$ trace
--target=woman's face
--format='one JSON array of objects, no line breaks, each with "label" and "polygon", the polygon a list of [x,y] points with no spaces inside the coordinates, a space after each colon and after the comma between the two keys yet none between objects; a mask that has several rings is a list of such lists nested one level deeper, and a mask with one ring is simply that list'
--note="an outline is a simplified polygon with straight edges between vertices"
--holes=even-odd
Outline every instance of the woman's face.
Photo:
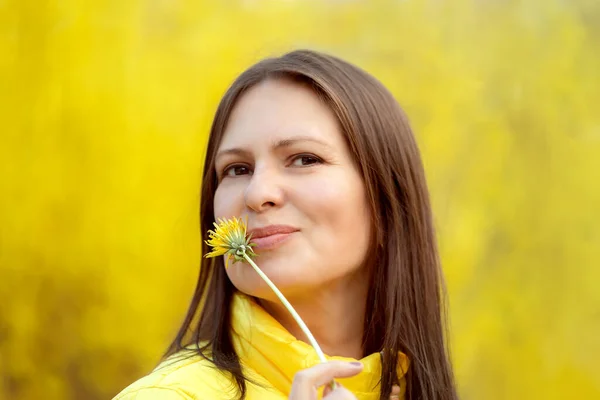
[{"label": "woman's face", "polygon": [[[319,288],[356,277],[364,265],[370,241],[371,221],[364,184],[333,113],[308,87],[286,80],[266,80],[247,91],[238,101],[231,115],[216,157],[216,169],[219,181],[214,200],[215,218],[227,218],[235,216],[246,218],[255,243],[256,263],[287,296],[308,295]],[[267,300],[275,298],[271,291],[251,267],[245,263],[231,263],[226,273],[234,285],[242,292]]]}]

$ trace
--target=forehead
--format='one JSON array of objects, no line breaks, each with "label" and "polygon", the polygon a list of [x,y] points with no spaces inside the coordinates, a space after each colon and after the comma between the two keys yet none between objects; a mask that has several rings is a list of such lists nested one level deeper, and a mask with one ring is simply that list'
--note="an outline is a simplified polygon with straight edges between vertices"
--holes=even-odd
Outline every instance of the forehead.
[{"label": "forehead", "polygon": [[263,142],[273,142],[279,140],[284,140],[291,136],[311,137],[334,146],[343,145],[344,139],[333,111],[324,103],[314,91],[305,85],[282,79],[269,79],[254,86],[241,96],[230,115],[220,148],[256,145]]}]

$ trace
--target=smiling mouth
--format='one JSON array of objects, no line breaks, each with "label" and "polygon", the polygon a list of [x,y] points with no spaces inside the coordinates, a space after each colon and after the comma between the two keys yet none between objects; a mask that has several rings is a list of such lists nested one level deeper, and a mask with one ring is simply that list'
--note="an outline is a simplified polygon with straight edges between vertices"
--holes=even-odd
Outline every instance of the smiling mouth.
[{"label": "smiling mouth", "polygon": [[292,238],[299,229],[293,227],[282,225],[272,225],[264,227],[250,230],[251,238],[251,243],[255,244],[254,249],[259,250],[270,250],[278,247],[288,240]]},{"label": "smiling mouth", "polygon": [[294,233],[286,233],[284,234],[278,234],[270,235],[265,237],[253,239],[251,242],[255,244],[254,249],[259,250],[268,250],[273,249],[277,247],[282,244],[290,238]]}]

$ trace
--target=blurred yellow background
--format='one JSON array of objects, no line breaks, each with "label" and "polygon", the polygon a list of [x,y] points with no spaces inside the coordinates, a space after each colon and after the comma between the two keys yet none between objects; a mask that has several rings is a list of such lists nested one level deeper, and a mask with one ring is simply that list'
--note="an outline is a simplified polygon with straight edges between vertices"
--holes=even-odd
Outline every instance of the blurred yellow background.
[{"label": "blurred yellow background", "polygon": [[113,0],[99,2],[4,0],[0,6],[0,399],[107,399],[154,366],[180,323],[194,287],[199,259],[198,211],[200,176],[207,134],[218,100],[236,75],[260,58],[306,47],[333,53],[367,69],[391,89],[412,120],[426,164],[450,296],[453,356],[462,399],[600,399],[600,3],[596,0],[297,1]]}]

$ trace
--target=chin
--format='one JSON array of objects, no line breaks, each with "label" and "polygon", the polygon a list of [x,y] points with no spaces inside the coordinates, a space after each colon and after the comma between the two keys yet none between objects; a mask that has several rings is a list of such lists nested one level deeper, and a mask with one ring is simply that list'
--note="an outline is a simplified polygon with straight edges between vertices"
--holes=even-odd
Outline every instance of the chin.
[{"label": "chin", "polygon": [[[254,270],[251,266],[244,263],[235,263],[229,267],[228,272],[229,279],[238,290],[248,295],[269,301],[279,302],[277,296],[269,286]],[[302,272],[292,267],[284,270],[277,268],[270,262],[263,262],[264,267],[257,262],[262,271],[268,276],[275,285],[288,299],[298,293],[305,293],[310,285],[305,281],[306,275],[306,271]]]}]

